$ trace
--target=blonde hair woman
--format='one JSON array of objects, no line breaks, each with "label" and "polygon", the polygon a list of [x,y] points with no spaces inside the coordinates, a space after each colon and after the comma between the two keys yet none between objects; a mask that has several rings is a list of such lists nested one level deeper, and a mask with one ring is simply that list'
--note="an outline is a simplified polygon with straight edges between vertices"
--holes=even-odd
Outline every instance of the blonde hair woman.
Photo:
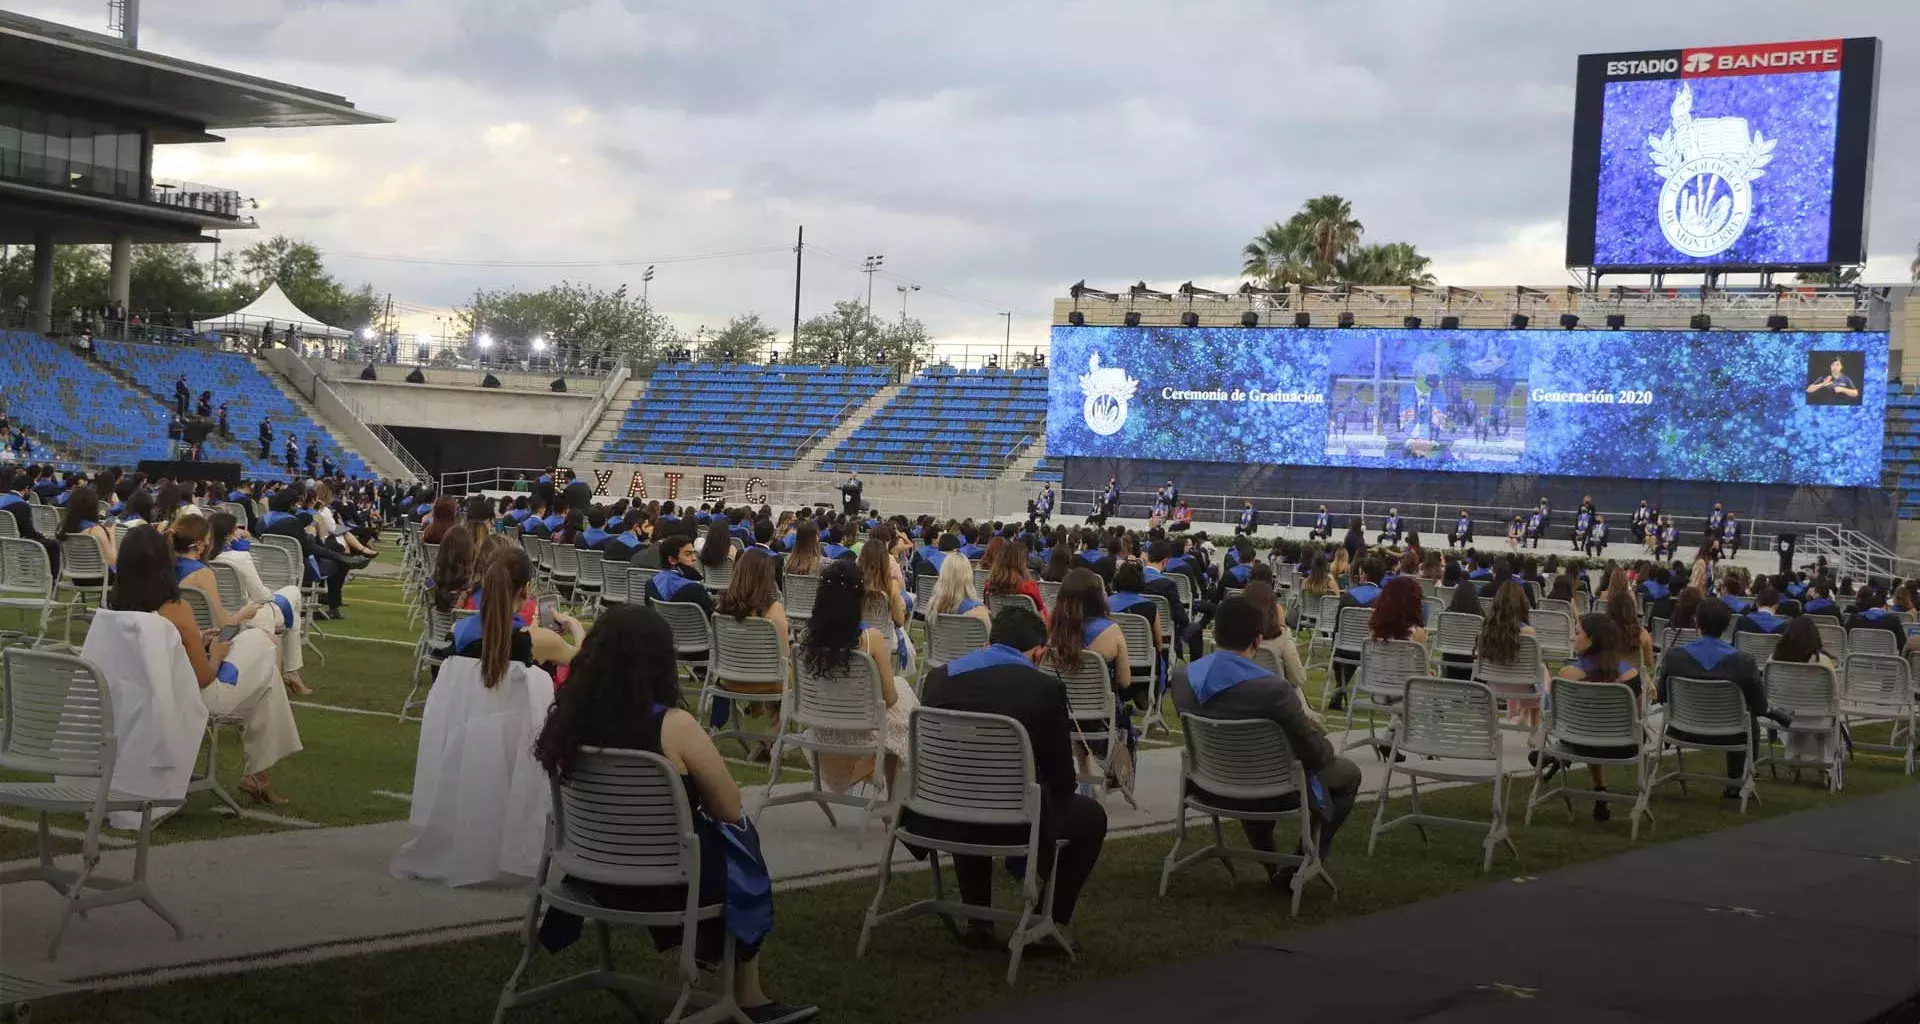
[{"label": "blonde hair woman", "polygon": [[972,566],[968,559],[958,551],[945,554],[927,614],[957,614],[968,615],[990,624],[991,618],[974,585]]}]

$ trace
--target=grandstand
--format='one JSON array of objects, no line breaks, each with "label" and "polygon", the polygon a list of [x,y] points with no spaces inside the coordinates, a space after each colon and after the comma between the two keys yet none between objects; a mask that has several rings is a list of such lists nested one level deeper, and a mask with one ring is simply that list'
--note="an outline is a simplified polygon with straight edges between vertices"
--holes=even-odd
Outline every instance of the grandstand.
[{"label": "grandstand", "polygon": [[[183,373],[194,396],[210,389],[216,403],[228,401],[233,441],[216,444],[217,459],[239,461],[248,476],[265,478],[284,475],[284,462],[278,459],[287,436],[298,436],[303,460],[306,441],[319,433],[328,439],[321,447],[322,454],[331,454],[347,476],[374,476],[361,456],[299,409],[287,393],[246,355],[196,347],[174,347],[132,343],[98,342],[95,346],[106,364],[160,405],[163,425],[171,402],[174,381]],[[274,448],[268,460],[259,459],[255,438],[261,415],[270,415],[275,425]]]},{"label": "grandstand", "polygon": [[828,455],[819,466],[824,470],[991,479],[1000,476],[1016,457],[1044,433],[1047,385],[1045,370],[959,370],[936,366],[920,374]]},{"label": "grandstand", "polygon": [[143,459],[171,459],[170,445],[166,438],[167,414],[151,397],[130,390],[98,364],[85,361],[68,346],[32,332],[7,332],[6,341],[11,358],[0,364],[0,395],[4,395],[9,415],[39,439],[53,445],[61,460],[92,465],[133,465]]},{"label": "grandstand", "polygon": [[1882,485],[1899,492],[1898,514],[1901,519],[1920,520],[1920,393],[1912,383],[1895,387],[1890,386],[1887,401],[1887,414]]},{"label": "grandstand", "polygon": [[593,457],[605,462],[650,462],[721,467],[778,469],[788,467],[825,441],[841,425],[887,387],[891,374],[883,367],[688,364],[657,368],[638,399],[628,408],[616,432]]}]

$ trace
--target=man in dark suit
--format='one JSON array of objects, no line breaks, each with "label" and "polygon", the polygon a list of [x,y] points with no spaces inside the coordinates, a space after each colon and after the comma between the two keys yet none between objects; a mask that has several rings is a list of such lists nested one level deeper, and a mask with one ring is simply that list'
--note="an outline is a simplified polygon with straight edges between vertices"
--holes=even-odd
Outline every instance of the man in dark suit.
[{"label": "man in dark suit", "polygon": [[[1169,604],[1172,617],[1173,636],[1177,644],[1185,644],[1189,621],[1188,611],[1181,599],[1177,585],[1168,574],[1183,570],[1169,568],[1168,563],[1172,555],[1172,544],[1164,540],[1154,540],[1147,546],[1145,558],[1147,570],[1142,592],[1163,597]],[[1196,570],[1188,575],[1195,594],[1204,593],[1204,583]]]},{"label": "man in dark suit", "polygon": [[[1042,799],[1040,818],[1041,863],[1032,867],[1055,881],[1054,920],[1063,926],[1070,922],[1080,892],[1097,862],[1108,828],[1103,805],[1079,793],[1065,690],[1061,680],[1036,668],[1024,653],[1046,645],[1047,627],[1037,614],[1023,606],[1003,609],[992,624],[991,647],[962,656],[930,671],[923,685],[922,705],[933,708],[1010,716],[1021,724],[1029,738]],[[903,810],[903,826],[928,837],[989,845],[1025,843],[1024,828],[927,821]],[[954,856],[955,872],[963,901],[984,907],[991,903],[992,861],[986,857]],[[966,942],[974,946],[993,949],[1004,945],[987,922],[969,922]],[[1054,865],[1051,855],[1058,840],[1067,841]]]},{"label": "man in dark suit", "polygon": [[709,617],[714,611],[713,600],[703,583],[697,565],[697,549],[691,537],[677,532],[665,537],[658,546],[662,571],[650,579],[646,587],[647,598],[653,602],[687,602],[699,606]]},{"label": "man in dark suit", "polygon": [[[60,550],[57,541],[42,534],[34,524],[28,494],[32,490],[34,479],[31,470],[18,470],[8,479],[0,493],[0,514],[10,514],[15,522],[18,537],[39,542],[47,551],[51,573],[58,578]],[[0,471],[0,479],[5,477],[4,471]]]},{"label": "man in dark suit", "polygon": [[1845,626],[1850,631],[1862,629],[1880,629],[1892,634],[1894,651],[1900,651],[1910,646],[1904,623],[1899,616],[1885,607],[1885,593],[1877,585],[1869,584],[1858,592],[1854,601],[1852,614],[1845,620]]},{"label": "man in dark suit", "polygon": [[[1225,719],[1269,719],[1279,725],[1293,754],[1318,785],[1309,808],[1317,826],[1319,855],[1323,861],[1329,856],[1334,837],[1353,807],[1362,781],[1360,770],[1351,760],[1339,756],[1309,713],[1299,689],[1250,660],[1261,641],[1263,613],[1238,594],[1221,602],[1214,616],[1214,653],[1173,669],[1172,688],[1178,711]],[[1299,795],[1269,800],[1237,801],[1230,797],[1200,792],[1206,802],[1252,811],[1286,811],[1298,806]],[[1242,827],[1252,848],[1267,852],[1275,851],[1275,823],[1271,821],[1242,821]],[[1269,877],[1275,889],[1290,890],[1293,872],[1269,867]]]},{"label": "man in dark suit", "polygon": [[184,374],[177,378],[174,387],[174,399],[175,415],[182,418],[188,416],[191,399],[191,393]]},{"label": "man in dark suit", "polygon": [[[1773,709],[1769,708],[1758,665],[1752,657],[1720,638],[1732,620],[1731,608],[1717,597],[1708,597],[1700,604],[1697,614],[1700,638],[1675,646],[1664,655],[1658,680],[1658,696],[1662,703],[1666,702],[1669,680],[1675,677],[1697,679],[1722,679],[1732,681],[1741,690],[1750,715],[1770,718],[1784,728],[1792,722],[1793,712],[1788,708]],[[1745,753],[1730,750],[1727,754],[1728,777],[1737,778],[1744,768]],[[1739,792],[1730,785],[1723,795],[1738,799]]]},{"label": "man in dark suit", "polygon": [[[325,581],[326,593],[316,617],[324,619],[341,619],[342,588],[348,573],[355,565],[339,553],[318,543],[308,531],[310,517],[300,513],[311,509],[314,499],[311,492],[304,487],[288,487],[274,493],[269,502],[269,512],[260,520],[263,533],[292,537],[300,543],[305,561],[304,578],[309,581]],[[366,563],[363,559],[358,565],[363,568]]]}]

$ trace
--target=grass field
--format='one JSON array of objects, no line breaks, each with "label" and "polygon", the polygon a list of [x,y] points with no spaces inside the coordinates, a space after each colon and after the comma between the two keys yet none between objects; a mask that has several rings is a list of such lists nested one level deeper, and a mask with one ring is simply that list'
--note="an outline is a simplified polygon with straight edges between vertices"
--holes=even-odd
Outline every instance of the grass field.
[{"label": "grass field", "polygon": [[[1363,852],[1373,804],[1363,802],[1341,835],[1329,867],[1342,887],[1337,903],[1311,889],[1298,921],[1287,917],[1286,898],[1252,882],[1247,867],[1235,887],[1213,866],[1197,866],[1176,877],[1166,899],[1156,896],[1160,866],[1172,837],[1150,834],[1109,841],[1071,930],[1082,951],[1077,963],[1029,959],[1016,991],[1006,988],[1004,955],[970,952],[955,945],[936,921],[921,921],[881,930],[865,960],[853,959],[854,943],[874,882],[863,879],[786,892],[777,901],[777,927],[763,954],[763,974],[774,997],[815,1002],[836,1022],[902,1022],[934,1019],[1026,994],[1481,885],[1498,884],[1631,849],[1623,807],[1611,823],[1594,823],[1581,803],[1575,820],[1549,806],[1525,829],[1514,814],[1518,862],[1502,856],[1482,875],[1477,835],[1435,830],[1430,849],[1406,830],[1386,837],[1372,859]],[[505,935],[100,994],[42,1009],[35,1020],[60,1022],[292,1021],[427,1024],[486,1020],[518,953],[517,936]],[[402,818],[407,804],[380,792],[405,793],[411,784],[417,725],[395,722],[412,651],[398,585],[370,578],[351,584],[347,621],[325,624],[324,661],[310,656],[306,679],[319,691],[295,711],[307,750],[274,770],[275,786],[294,801],[276,812],[328,827]],[[1764,803],[1743,818],[1710,787],[1694,787],[1689,797],[1668,786],[1653,800],[1658,828],[1642,831],[1641,844],[1665,842],[1908,784],[1893,758],[1861,753],[1847,772],[1847,791],[1836,799],[1816,781],[1761,781]],[[159,842],[176,842],[296,827],[218,814],[202,794],[159,832]],[[632,1019],[606,996],[586,995],[512,1015],[513,1021],[611,1021]],[[1432,794],[1433,813],[1484,818],[1488,794],[1483,786]],[[644,936],[623,935],[615,945],[622,964],[667,976]],[[535,981],[582,967],[586,942],[562,956],[536,958]],[[0,827],[0,860],[27,854],[31,836]],[[925,875],[910,874],[896,881],[892,906],[924,893]],[[763,769],[740,764],[742,782],[764,781]],[[237,750],[223,777],[238,779]],[[1487,982],[1500,982],[1497,965],[1489,965]]]}]

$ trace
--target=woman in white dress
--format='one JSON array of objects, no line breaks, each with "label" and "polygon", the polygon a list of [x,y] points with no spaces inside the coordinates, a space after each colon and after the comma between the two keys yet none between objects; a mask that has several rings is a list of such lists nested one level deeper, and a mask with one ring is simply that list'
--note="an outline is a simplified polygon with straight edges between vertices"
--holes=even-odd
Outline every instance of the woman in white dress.
[{"label": "woman in white dress", "polygon": [[272,791],[268,771],[281,760],[303,749],[286,691],[281,684],[272,635],[260,629],[244,628],[229,641],[222,641],[214,631],[202,632],[181,595],[171,543],[151,525],[132,528],[120,544],[115,584],[107,602],[113,611],[157,613],[174,626],[193,668],[205,707],[214,714],[241,718],[245,776],[238,787],[251,798],[263,804],[278,805],[288,801]]},{"label": "woman in white dress", "polygon": [[[838,559],[823,568],[813,611],[799,645],[800,668],[815,676],[828,676],[846,669],[855,650],[865,652],[879,670],[879,682],[886,708],[882,739],[886,759],[878,774],[891,797],[897,772],[908,756],[908,722],[917,702],[907,682],[893,674],[894,651],[882,630],[862,621],[862,608],[868,593],[858,567]],[[878,781],[871,758],[846,755],[820,755],[821,784],[831,792],[843,792],[859,781]],[[853,745],[873,743],[873,734],[844,730],[819,730],[818,738],[826,742]]]},{"label": "woman in white dress", "polygon": [[297,583],[273,591],[265,586],[251,553],[251,543],[230,512],[215,512],[208,519],[210,530],[208,549],[212,563],[233,567],[239,579],[246,600],[261,606],[253,621],[279,635],[282,675],[290,692],[302,697],[313,692],[302,680],[303,650],[301,592]]}]

